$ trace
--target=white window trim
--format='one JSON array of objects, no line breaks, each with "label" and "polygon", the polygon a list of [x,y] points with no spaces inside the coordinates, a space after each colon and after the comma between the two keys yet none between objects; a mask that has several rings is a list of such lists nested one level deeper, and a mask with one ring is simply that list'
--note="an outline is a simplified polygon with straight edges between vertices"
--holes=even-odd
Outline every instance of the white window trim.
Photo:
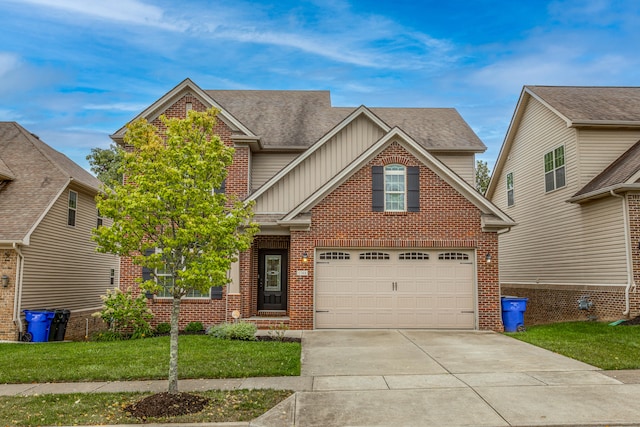
[{"label": "white window trim", "polygon": [[[78,199],[78,195],[77,191],[69,190],[68,197],[68,204],[67,221],[67,225],[71,227],[75,227],[77,223],[78,216],[77,215]],[[72,211],[74,212],[73,223],[74,224],[70,224],[71,215],[70,215]],[[75,206],[71,207],[72,198],[72,194],[75,194],[74,198],[75,198],[74,202]]]},{"label": "white window trim", "polygon": [[[546,151],[543,155],[543,173],[545,194],[550,193],[563,188],[567,186],[567,169],[566,162],[566,147],[563,143],[562,145],[557,146],[550,150]],[[556,167],[555,163],[556,161],[556,157],[555,153],[558,148],[563,148],[563,163],[561,167]],[[564,183],[562,186],[558,186],[556,180],[556,171],[561,168],[565,169],[564,170]],[[553,189],[547,190],[546,185],[546,177],[547,173],[552,173],[553,177]],[[553,160],[553,167],[550,171],[546,171],[546,157],[548,154],[552,154]]]},{"label": "white window trim", "polygon": [[[511,207],[515,205],[515,193],[514,189],[515,185],[514,178],[514,172],[510,172],[506,174],[506,183],[507,207]],[[510,200],[509,195],[510,191],[511,193],[511,203],[509,203]],[[511,179],[508,178],[511,177]]]},{"label": "white window trim", "polygon": [[[384,166],[383,171],[384,209],[385,212],[407,212],[407,169],[405,165],[399,164],[389,164]],[[387,176],[395,176],[397,175],[402,175],[404,180],[404,191],[387,191]],[[389,209],[387,206],[387,194],[403,194],[403,209]],[[389,170],[390,167],[397,167],[402,169]]]},{"label": "white window trim", "polygon": [[[201,299],[210,299],[210,288],[209,290],[209,295],[193,296],[186,295],[181,299],[188,299],[192,300]],[[160,277],[165,277],[172,278],[171,274],[159,274],[157,269],[155,269],[154,272],[154,279],[157,284]],[[172,297],[173,296],[156,295],[156,298],[165,299],[171,299]],[[157,248],[156,249],[156,253],[161,253],[162,251],[161,249]],[[167,289],[165,288],[163,287],[163,289]]]}]

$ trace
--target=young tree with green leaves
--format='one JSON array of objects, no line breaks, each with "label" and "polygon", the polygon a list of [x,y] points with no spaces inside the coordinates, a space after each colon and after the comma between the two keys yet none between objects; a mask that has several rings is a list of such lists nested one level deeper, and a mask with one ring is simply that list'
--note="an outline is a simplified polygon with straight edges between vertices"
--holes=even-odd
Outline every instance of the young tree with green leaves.
[{"label": "young tree with green leaves", "polygon": [[[141,290],[157,292],[163,285],[172,298],[170,345],[169,393],[178,393],[178,323],[181,299],[191,291],[207,293],[212,286],[224,286],[228,281],[227,274],[232,262],[237,260],[238,253],[249,248],[258,226],[252,222],[252,205],[245,203],[230,195],[220,194],[213,190],[221,187],[233,158],[233,148],[226,147],[214,131],[217,111],[213,109],[204,112],[189,111],[186,119],[161,119],[166,129],[163,138],[157,128],[143,119],[130,123],[123,142],[132,149],[123,153],[121,172],[125,173],[126,181],[105,189],[105,194],[97,197],[98,208],[104,216],[113,219],[113,226],[96,228],[94,236],[99,251],[131,257],[134,264],[145,267],[151,271],[151,279],[140,283]],[[162,271],[162,281],[158,281],[158,271]]]},{"label": "young tree with green leaves", "polygon": [[486,161],[478,160],[476,162],[476,187],[477,191],[484,195],[488,187],[490,180],[491,176],[490,171],[488,165]]},{"label": "young tree with green leaves", "polygon": [[91,149],[91,154],[85,157],[89,162],[91,171],[96,174],[97,178],[107,186],[112,187],[117,184],[122,183],[122,174],[120,171],[122,163],[123,150],[112,143],[108,149],[94,148]]}]

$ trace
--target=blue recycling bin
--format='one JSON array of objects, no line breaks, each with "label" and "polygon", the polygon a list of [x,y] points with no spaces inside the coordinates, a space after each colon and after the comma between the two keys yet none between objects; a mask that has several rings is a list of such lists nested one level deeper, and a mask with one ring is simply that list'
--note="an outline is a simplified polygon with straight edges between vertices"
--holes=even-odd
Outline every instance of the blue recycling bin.
[{"label": "blue recycling bin", "polygon": [[511,297],[501,297],[502,312],[502,316],[505,332],[509,332],[524,331],[524,313],[526,309],[528,298]]},{"label": "blue recycling bin", "polygon": [[51,311],[41,310],[24,310],[25,315],[25,319],[28,323],[27,331],[31,336],[30,342],[46,342],[48,341],[51,323],[55,313]]}]

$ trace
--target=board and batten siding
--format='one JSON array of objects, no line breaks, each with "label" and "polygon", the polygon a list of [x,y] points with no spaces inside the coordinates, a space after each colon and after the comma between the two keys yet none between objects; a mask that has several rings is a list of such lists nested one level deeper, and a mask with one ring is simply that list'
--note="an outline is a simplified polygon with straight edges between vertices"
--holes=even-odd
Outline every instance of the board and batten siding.
[{"label": "board and batten siding", "polygon": [[[118,263],[116,255],[95,253],[96,244],[91,240],[92,229],[96,227],[97,212],[93,196],[77,188],[70,188],[78,193],[76,227],[67,226],[68,198],[69,188],[63,192],[35,230],[31,236],[30,245],[23,247],[24,267],[22,309],[54,308],[74,311],[100,308],[102,304],[100,296],[105,294],[107,289],[118,285]],[[110,284],[110,269],[115,269],[115,285]]]},{"label": "board and batten siding", "polygon": [[433,155],[468,183],[475,188],[475,153],[448,153],[434,152]]},{"label": "board and batten siding", "polygon": [[[565,202],[581,188],[578,165],[577,132],[535,99],[530,99],[527,105],[497,185],[493,199],[496,204],[515,220],[518,225],[499,237],[500,259],[500,281],[502,285],[521,283],[618,285],[626,283],[624,232],[621,201],[617,198],[605,199],[580,205]],[[565,145],[566,187],[546,193],[544,175],[544,154],[561,145]],[[511,172],[514,176],[514,205],[507,208],[506,191],[506,175]]]},{"label": "board and batten siding", "polygon": [[251,190],[252,192],[256,190],[283,168],[301,154],[298,152],[260,152],[258,153],[253,153],[251,161]]},{"label": "board and batten siding", "polygon": [[283,213],[288,212],[303,201],[310,195],[335,175],[350,164],[354,159],[384,135],[383,130],[368,118],[364,116],[360,116],[325,143],[291,171],[282,179],[258,198],[254,209],[255,213]]},{"label": "board and batten siding", "polygon": [[640,140],[640,130],[636,129],[608,129],[604,130],[600,129],[578,129],[578,152],[580,160],[580,185],[581,187],[587,184],[605,169],[614,161]]}]

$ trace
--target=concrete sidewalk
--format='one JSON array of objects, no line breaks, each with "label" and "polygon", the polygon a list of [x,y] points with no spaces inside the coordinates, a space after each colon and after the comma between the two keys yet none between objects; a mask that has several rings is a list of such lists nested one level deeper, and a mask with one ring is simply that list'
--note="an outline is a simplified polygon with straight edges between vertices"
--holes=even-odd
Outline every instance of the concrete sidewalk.
[{"label": "concrete sidewalk", "polygon": [[[198,424],[202,426],[220,425],[261,427],[358,426],[622,426],[640,426],[640,371],[601,371],[594,367],[495,333],[448,331],[410,331],[380,330],[376,331],[307,331],[303,332],[302,377],[289,377],[205,380],[180,380],[180,391],[250,389],[268,388],[294,390],[295,394],[262,416],[249,423]],[[31,384],[0,385],[0,395],[27,395],[51,393],[141,391],[157,392],[167,390],[167,381],[134,381],[126,382]]]}]

